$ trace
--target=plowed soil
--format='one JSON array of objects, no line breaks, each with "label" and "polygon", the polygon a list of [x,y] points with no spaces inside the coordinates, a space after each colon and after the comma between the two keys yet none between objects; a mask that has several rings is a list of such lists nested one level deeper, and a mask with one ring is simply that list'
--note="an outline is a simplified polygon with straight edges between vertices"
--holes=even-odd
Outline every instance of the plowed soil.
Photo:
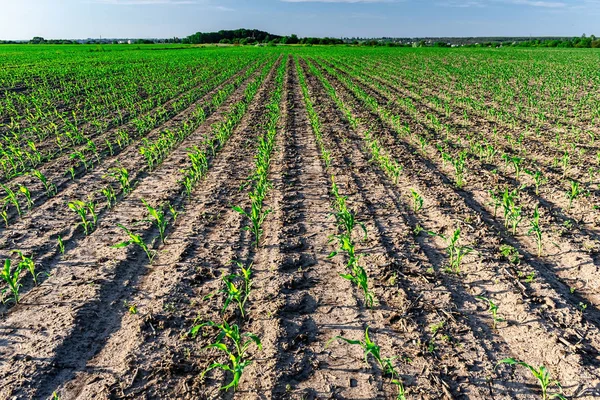
[{"label": "plowed soil", "polygon": [[[552,190],[560,177],[540,143],[533,143],[530,152],[551,180],[539,197],[529,189],[522,195],[528,210],[539,202],[546,223],[559,226],[577,214],[583,215],[570,232],[548,231],[545,257],[537,257],[536,244],[524,224],[514,236],[494,210],[488,190],[494,185],[514,183],[511,172],[472,158],[468,168],[474,172],[464,187],[456,188],[452,167],[440,161],[433,148],[438,134],[416,113],[432,113],[462,136],[474,126],[485,134],[503,127],[481,115],[472,117],[468,126],[461,123],[462,108],[447,116],[396,80],[382,76],[376,85],[352,73],[354,66],[302,55],[298,63],[306,77],[309,95],[321,124],[324,145],[330,150],[333,162],[326,168],[310,123],[294,57],[286,54],[270,60],[271,69],[227,143],[208,160],[208,173],[188,197],[180,191],[181,170],[189,165],[188,151],[193,145],[202,146],[213,124],[226,119],[231,106],[242,99],[248,83],[258,77],[264,64],[245,66],[235,76],[221,82],[192,105],[145,136],[149,138],[189,117],[194,107],[210,100],[220,88],[251,70],[223,104],[215,110],[153,170],[144,167],[140,137],[115,155],[102,157],[91,171],[79,171],[75,181],[51,174],[73,162],[65,155],[50,161],[45,170],[58,184],[58,195],[48,200],[32,178],[15,178],[31,187],[36,201],[33,210],[0,231],[4,257],[16,247],[36,256],[40,285],[24,278],[20,303],[0,306],[0,399],[10,399],[112,399],[396,399],[397,389],[371,357],[366,363],[361,348],[337,341],[326,345],[336,335],[361,341],[366,328],[384,356],[393,358],[408,399],[539,399],[542,395],[536,379],[524,368],[497,364],[509,357],[537,366],[544,365],[561,384],[566,398],[600,399],[600,257],[583,249],[586,242],[598,239],[600,232],[578,204],[565,216],[566,199]],[[245,184],[253,171],[258,137],[264,133],[270,95],[274,91],[276,70],[280,63],[286,64],[281,111],[269,177],[271,186],[264,203],[272,211],[264,221],[261,246],[255,249],[245,219],[232,206],[250,207]],[[249,348],[251,363],[245,370],[237,391],[221,391],[232,376],[214,369],[202,379],[201,373],[214,362],[228,362],[221,352],[206,348],[214,337],[202,335],[192,340],[184,334],[199,320],[227,320],[260,337],[264,349]],[[336,246],[330,239],[338,230],[332,211],[331,174],[368,235],[357,242],[377,305],[367,308],[362,292],[342,277],[346,260],[329,256]],[[101,189],[111,167],[127,167],[136,183],[112,208],[102,207],[96,229],[86,237],[66,203]],[[253,264],[253,287],[243,320],[230,308],[222,315],[221,276],[234,271],[233,259]],[[345,77],[416,131],[432,140],[425,149],[409,137],[399,135],[382,113],[373,112],[339,76]],[[169,228],[166,244],[159,244],[141,199],[157,204],[169,202],[181,211]],[[459,226],[462,242],[473,247],[457,273],[447,271],[446,241],[437,234],[449,236]],[[363,137],[369,132],[404,169],[395,182],[374,160]],[[111,247],[127,238],[116,224],[134,226],[158,252],[152,264],[140,249]],[[313,70],[321,73],[359,124],[353,126]],[[518,248],[520,259],[515,264],[498,253],[502,243]],[[393,101],[400,97],[413,97],[418,112],[410,113]],[[480,295],[498,304],[500,320],[496,324]],[[422,195],[424,207],[415,213],[410,189]],[[67,243],[64,256],[55,248],[58,235]]]}]

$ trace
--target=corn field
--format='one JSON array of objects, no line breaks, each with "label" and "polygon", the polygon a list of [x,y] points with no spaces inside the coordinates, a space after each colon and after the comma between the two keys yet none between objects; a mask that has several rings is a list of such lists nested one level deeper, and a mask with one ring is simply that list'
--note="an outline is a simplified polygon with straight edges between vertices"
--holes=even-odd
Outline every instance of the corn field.
[{"label": "corn field", "polygon": [[474,49],[329,47],[7,46],[0,49],[0,217],[0,294],[0,399],[591,399],[600,397],[600,142],[600,78],[598,53],[583,49]]}]

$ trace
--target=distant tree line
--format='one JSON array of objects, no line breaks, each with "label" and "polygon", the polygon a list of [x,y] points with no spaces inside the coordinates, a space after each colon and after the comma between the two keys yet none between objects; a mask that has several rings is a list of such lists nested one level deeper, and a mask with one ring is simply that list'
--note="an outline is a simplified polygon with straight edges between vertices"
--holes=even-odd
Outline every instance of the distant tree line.
[{"label": "distant tree line", "polygon": [[300,38],[295,34],[287,36],[281,36],[258,30],[244,29],[236,30],[223,30],[216,32],[196,33],[181,40],[182,43],[199,44],[226,44],[245,45],[268,44],[274,45],[277,44],[285,44],[292,45],[296,44],[307,45],[322,45],[345,44],[344,40],[336,38],[328,38],[312,37]]},{"label": "distant tree line", "polygon": [[0,44],[21,44],[25,43],[34,44],[77,44],[77,41],[72,40],[60,39],[55,39],[47,40],[42,37],[35,37],[28,41],[20,41],[4,40],[0,40]]},{"label": "distant tree line", "polygon": [[235,30],[221,30],[217,32],[198,32],[183,39],[181,43],[200,44],[233,43],[240,44],[267,43],[272,40],[277,40],[281,39],[281,36],[270,34],[270,33],[254,29],[239,29]]},{"label": "distant tree line", "polygon": [[549,40],[538,39],[514,43],[511,45],[519,47],[552,47],[575,48],[600,48],[600,39],[598,39],[593,35],[587,37],[585,34],[580,37],[576,37],[564,39],[547,39]]},{"label": "distant tree line", "polygon": [[198,32],[185,38],[120,40],[110,39],[67,40],[59,39],[46,40],[42,37],[35,37],[28,41],[0,41],[0,44],[16,44],[20,43],[41,44],[138,44],[171,43],[196,44],[273,45],[281,44],[294,45],[346,45],[378,47],[382,46],[391,47],[490,47],[550,47],[573,48],[600,48],[600,41],[594,35],[568,38],[548,37],[533,38],[513,37],[495,37],[431,38],[394,38],[390,37],[376,38],[350,38],[310,37],[300,38],[295,34],[287,36],[282,36],[255,29],[239,29],[235,30],[223,30],[216,32]]}]

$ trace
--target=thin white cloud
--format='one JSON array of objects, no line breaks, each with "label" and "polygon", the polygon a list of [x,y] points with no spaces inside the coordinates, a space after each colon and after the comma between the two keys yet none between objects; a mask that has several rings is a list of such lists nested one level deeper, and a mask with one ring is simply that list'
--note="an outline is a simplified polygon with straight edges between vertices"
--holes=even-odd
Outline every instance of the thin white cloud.
[{"label": "thin white cloud", "polygon": [[93,2],[102,4],[117,5],[182,5],[199,4],[200,2],[196,0],[94,0]]},{"label": "thin white cloud", "polygon": [[478,0],[445,0],[437,3],[438,5],[446,7],[465,8],[471,8],[475,7],[480,8],[492,5],[507,4],[527,6],[545,8],[561,8],[574,7],[577,5],[571,5],[568,3],[561,1],[530,0],[490,0],[486,1]]},{"label": "thin white cloud", "polygon": [[449,0],[451,1],[448,1],[437,3],[438,5],[446,7],[465,8],[477,7],[479,8],[484,7],[487,5],[480,1],[455,1]]},{"label": "thin white cloud", "polygon": [[568,6],[568,4],[563,2],[547,1],[522,0],[514,0],[513,3],[517,4],[521,4],[535,7],[554,8],[563,8]]},{"label": "thin white cloud", "polygon": [[310,3],[308,2],[315,3],[345,3],[349,4],[362,3],[396,3],[403,0],[279,0],[283,2],[294,3]]}]

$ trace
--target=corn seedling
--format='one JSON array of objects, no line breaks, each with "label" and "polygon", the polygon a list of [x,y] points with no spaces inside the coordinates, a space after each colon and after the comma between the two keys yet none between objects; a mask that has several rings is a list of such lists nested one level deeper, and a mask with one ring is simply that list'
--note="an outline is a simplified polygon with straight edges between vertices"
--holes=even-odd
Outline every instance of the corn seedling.
[{"label": "corn seedling", "polygon": [[19,192],[25,197],[28,209],[32,210],[31,209],[33,206],[33,202],[31,197],[31,193],[27,187],[23,185],[22,184],[19,188]]},{"label": "corn seedling", "polygon": [[33,175],[39,179],[42,183],[44,187],[46,194],[48,197],[52,197],[56,195],[57,191],[57,189],[56,185],[52,182],[50,182],[47,178],[41,171],[37,170],[32,170],[32,175]]},{"label": "corn seedling", "polygon": [[521,206],[513,206],[510,210],[510,212],[508,216],[508,220],[511,226],[513,236],[514,235],[516,235],[516,231],[519,223],[521,222],[523,218],[522,214],[522,210]]},{"label": "corn seedling", "polygon": [[340,340],[348,344],[360,346],[363,350],[365,362],[368,366],[368,360],[369,356],[373,357],[376,360],[384,375],[389,375],[391,379],[391,383],[395,385],[398,389],[397,400],[405,400],[406,397],[404,385],[399,376],[394,366],[393,362],[396,357],[389,357],[383,358],[381,355],[381,349],[376,343],[371,340],[368,333],[369,327],[365,328],[364,341],[360,340],[353,340],[345,338],[341,336],[336,336],[328,341],[326,344],[326,349],[334,340]]},{"label": "corn seedling", "polygon": [[455,173],[456,185],[458,188],[462,188],[465,183],[464,176],[465,168],[467,153],[466,151],[461,151],[456,158],[453,158],[450,160],[455,169]]},{"label": "corn seedling", "polygon": [[[237,273],[222,276],[222,279],[226,287],[217,292],[204,297],[206,299],[211,298],[216,294],[221,293],[225,295],[224,304],[220,313],[224,314],[229,305],[233,302],[237,303],[242,317],[245,318],[245,305],[248,299],[251,290],[252,282],[251,283],[252,265],[246,268],[245,269],[241,262],[231,261],[231,263],[235,263],[241,270]],[[236,280],[240,282],[239,287],[235,282]]]},{"label": "corn seedling", "polygon": [[170,203],[168,203],[168,207],[169,211],[173,218],[173,222],[176,222],[177,218],[180,213],[180,212],[176,210],[174,206]]},{"label": "corn seedling", "polygon": [[59,235],[57,238],[57,245],[59,249],[59,252],[64,255],[65,251],[65,246],[62,237]]},{"label": "corn seedling", "polygon": [[447,241],[448,246],[446,250],[449,256],[449,269],[456,273],[460,273],[460,266],[463,258],[468,254],[474,250],[470,246],[459,245],[460,235],[460,228],[457,228],[453,233],[451,237],[447,237],[442,235],[438,235]]},{"label": "corn seedling", "polygon": [[422,209],[423,205],[423,200],[422,196],[417,193],[414,189],[411,189],[411,193],[413,202],[413,212],[417,212]]},{"label": "corn seedling", "polygon": [[31,275],[35,285],[38,286],[37,277],[42,273],[36,273],[35,268],[35,264],[31,257],[25,256],[23,252],[19,250],[13,250],[12,253],[18,254],[21,259],[18,265],[19,271],[24,270],[28,270]]},{"label": "corn seedling", "polygon": [[520,264],[520,255],[517,249],[507,244],[504,244],[500,246],[499,250],[502,257],[503,257],[508,261],[513,264],[516,265]]},{"label": "corn seedling", "polygon": [[530,221],[531,227],[528,232],[529,235],[534,235],[537,243],[538,257],[541,257],[542,253],[543,244],[542,237],[542,231],[540,227],[539,220],[540,215],[537,204],[534,210],[533,217]]},{"label": "corn seedling", "polygon": [[127,169],[122,167],[115,167],[110,170],[109,176],[116,180],[120,185],[122,191],[124,195],[129,194],[131,190],[131,186],[129,173]]},{"label": "corn seedling", "polygon": [[341,277],[348,280],[358,286],[362,290],[365,297],[365,301],[368,307],[373,307],[375,300],[374,293],[369,290],[368,283],[368,276],[366,271],[358,262],[358,260],[351,265],[351,273],[347,274],[340,274]]},{"label": "corn seedling", "polygon": [[7,228],[9,227],[8,218],[8,213],[6,209],[4,209],[0,212],[0,216],[3,220],[5,224],[6,229]]},{"label": "corn seedling", "polygon": [[129,236],[129,240],[116,244],[110,247],[117,248],[123,248],[133,244],[138,246],[145,252],[151,264],[153,260],[156,252],[151,251],[143,240],[141,236],[134,233],[124,226],[120,224],[117,224],[118,227],[125,231],[125,233]]},{"label": "corn seedling", "polygon": [[369,366],[369,356],[373,357],[377,362],[383,373],[391,376],[392,382],[398,387],[399,395],[404,395],[404,387],[402,383],[398,378],[398,374],[393,364],[395,357],[381,357],[381,347],[372,341],[369,335],[369,327],[366,327],[364,335],[364,340],[351,340],[339,335],[332,338],[326,343],[326,349],[333,341],[340,340],[351,345],[359,345],[362,349],[365,362]]},{"label": "corn seedling", "polygon": [[376,343],[371,340],[368,333],[370,327],[366,327],[364,335],[364,340],[351,340],[339,335],[332,338],[326,343],[326,349],[333,341],[340,340],[346,343],[352,345],[357,345],[363,349],[365,362],[368,366],[368,359],[371,355],[377,362],[382,369],[384,369],[384,361],[381,356],[380,351],[380,347]]},{"label": "corn seedling", "polygon": [[96,226],[97,224],[98,216],[96,212],[96,208],[97,204],[95,201],[91,200],[87,202],[86,201],[85,205],[90,214],[92,218],[92,228]]},{"label": "corn seedling", "polygon": [[233,210],[250,219],[251,225],[243,228],[250,231],[254,234],[254,244],[256,248],[258,248],[263,231],[262,229],[262,225],[267,216],[273,211],[269,209],[263,211],[262,202],[259,198],[250,193],[251,203],[251,208],[250,212],[245,211],[245,210],[238,206],[234,206]]},{"label": "corn seedling", "polygon": [[168,222],[164,211],[161,207],[160,209],[152,207],[148,202],[142,199],[142,203],[144,204],[148,211],[151,220],[146,221],[153,223],[157,228],[159,232],[159,236],[162,243],[165,244],[166,240],[165,232],[168,224]]},{"label": "corn seedling", "polygon": [[0,184],[0,185],[4,190],[6,192],[6,196],[3,200],[5,205],[8,204],[12,204],[15,208],[19,216],[22,216],[22,212],[16,193],[7,186],[3,184]]},{"label": "corn seedling", "polygon": [[[515,360],[514,358],[507,358],[500,361],[496,366],[496,369],[500,364],[519,365],[527,368],[538,381],[542,391],[542,400],[558,399],[563,400],[567,400],[562,393],[562,387],[559,381],[551,379],[549,372],[544,366],[536,368],[524,362]],[[550,386],[555,386],[559,389],[560,393],[549,393]]]},{"label": "corn seedling", "polygon": [[489,190],[488,192],[493,201],[493,202],[490,204],[494,206],[494,210],[493,214],[494,218],[497,216],[497,212],[498,208],[502,205],[502,198],[498,190]]},{"label": "corn seedling", "polygon": [[[81,225],[84,229],[85,235],[88,235],[95,225],[97,218],[95,212],[95,205],[92,201],[87,203],[80,200],[75,200],[68,203],[68,207],[73,211],[80,217],[81,221]],[[88,211],[93,211],[93,221],[89,221],[87,218]]]},{"label": "corn seedling", "polygon": [[[249,332],[241,333],[237,324],[229,325],[225,320],[221,325],[210,321],[192,327],[186,336],[191,338],[195,338],[203,327],[213,327],[218,329],[219,333],[214,342],[205,348],[219,350],[225,353],[229,359],[229,364],[217,363],[213,363],[200,375],[202,380],[208,372],[214,369],[220,369],[224,371],[229,372],[233,375],[231,382],[221,388],[221,390],[227,390],[231,388],[236,390],[245,368],[253,362],[247,358],[247,351],[252,344],[255,344],[259,350],[262,350],[262,344],[258,336]],[[229,345],[223,342],[226,338],[229,339]]]},{"label": "corn seedling", "polygon": [[22,286],[19,282],[19,277],[21,270],[18,266],[15,270],[11,271],[11,259],[6,259],[4,263],[4,268],[0,272],[0,277],[7,283],[8,287],[2,290],[3,301],[5,304],[6,300],[4,298],[5,292],[10,292],[16,305],[19,301],[19,291],[21,286]]},{"label": "corn seedling", "polygon": [[563,169],[563,176],[564,178],[567,174],[569,169],[570,157],[569,153],[566,150],[560,160],[560,163]]},{"label": "corn seedling", "polygon": [[108,208],[112,208],[116,203],[116,194],[112,186],[109,185],[102,189],[101,188],[101,192],[105,197],[107,202],[107,206]]},{"label": "corn seedling", "polygon": [[493,329],[496,329],[497,325],[498,322],[502,322],[505,320],[498,316],[498,305],[494,302],[491,300],[485,297],[481,296],[476,296],[475,298],[479,300],[484,301],[488,306],[488,311],[491,313],[492,317],[493,325]]},{"label": "corn seedling", "polygon": [[515,156],[509,156],[508,154],[504,154],[502,157],[505,161],[508,165],[508,163],[512,164],[515,170],[515,175],[517,180],[520,178],[522,158]]},{"label": "corn seedling", "polygon": [[533,172],[528,170],[524,171],[529,175],[531,176],[534,181],[535,189],[535,193],[538,197],[539,195],[539,188],[540,186],[548,181],[547,178],[544,178],[541,171],[537,171]]},{"label": "corn seedling", "polygon": [[224,304],[220,313],[224,314],[226,310],[231,303],[237,303],[239,309],[241,314],[242,318],[245,318],[245,310],[244,308],[245,304],[246,296],[244,296],[244,291],[237,286],[234,281],[237,275],[226,275],[222,278],[224,285],[225,283],[225,288],[220,290],[218,293],[224,294],[225,296]]},{"label": "corn seedling", "polygon": [[567,198],[569,199],[569,203],[568,210],[570,210],[571,209],[573,200],[577,198],[581,193],[580,187],[578,182],[573,180],[570,181],[570,186],[567,192]]}]

